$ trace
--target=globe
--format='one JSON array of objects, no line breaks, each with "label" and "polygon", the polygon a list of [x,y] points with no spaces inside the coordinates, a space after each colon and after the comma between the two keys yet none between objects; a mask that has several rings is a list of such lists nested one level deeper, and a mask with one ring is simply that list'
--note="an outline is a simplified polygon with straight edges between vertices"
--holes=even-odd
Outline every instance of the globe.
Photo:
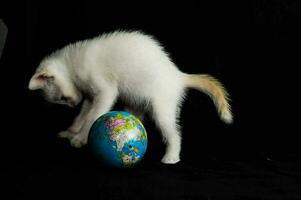
[{"label": "globe", "polygon": [[124,168],[132,167],[139,163],[143,157],[146,151],[147,147],[147,134],[143,125],[138,118],[131,114],[127,112],[121,111],[111,111],[99,117],[93,124],[90,130],[88,140],[88,144],[96,158],[105,164],[113,167]]}]

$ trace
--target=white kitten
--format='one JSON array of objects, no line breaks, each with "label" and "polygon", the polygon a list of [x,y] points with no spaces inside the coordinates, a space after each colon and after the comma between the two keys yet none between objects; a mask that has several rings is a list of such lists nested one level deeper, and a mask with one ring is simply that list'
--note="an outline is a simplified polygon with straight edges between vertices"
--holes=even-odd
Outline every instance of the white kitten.
[{"label": "white kitten", "polygon": [[93,122],[100,116],[109,111],[118,97],[123,99],[136,108],[142,107],[146,110],[151,112],[154,120],[162,132],[163,139],[167,146],[165,155],[162,160],[163,163],[175,163],[180,161],[181,135],[177,121],[182,101],[184,96],[185,88],[195,88],[208,94],[213,100],[222,120],[229,124],[233,121],[226,91],[218,81],[209,75],[189,75],[178,70],[160,44],[150,36],[137,31],[129,32],[118,31],[103,35],[95,38],[71,44],[53,53],[42,61],[29,83],[29,90],[42,89],[47,100],[54,103],[66,104],[72,107],[76,106],[83,100],[81,111],[69,129],[59,133],[59,136],[68,138],[72,146],[79,147],[86,144],[89,130]]}]

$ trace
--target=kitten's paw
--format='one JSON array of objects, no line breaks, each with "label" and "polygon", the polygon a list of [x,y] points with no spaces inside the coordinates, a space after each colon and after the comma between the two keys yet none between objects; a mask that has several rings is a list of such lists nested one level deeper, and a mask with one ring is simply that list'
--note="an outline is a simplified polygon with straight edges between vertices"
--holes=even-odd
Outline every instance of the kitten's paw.
[{"label": "kitten's paw", "polygon": [[162,163],[167,164],[175,164],[179,162],[180,160],[179,156],[177,155],[164,155],[164,156],[161,161]]},{"label": "kitten's paw", "polygon": [[75,134],[67,130],[59,132],[57,136],[61,138],[63,138],[72,139],[75,135]]},{"label": "kitten's paw", "polygon": [[87,138],[79,134],[78,135],[74,135],[72,139],[70,141],[71,146],[76,147],[74,148],[79,148],[87,144]]}]

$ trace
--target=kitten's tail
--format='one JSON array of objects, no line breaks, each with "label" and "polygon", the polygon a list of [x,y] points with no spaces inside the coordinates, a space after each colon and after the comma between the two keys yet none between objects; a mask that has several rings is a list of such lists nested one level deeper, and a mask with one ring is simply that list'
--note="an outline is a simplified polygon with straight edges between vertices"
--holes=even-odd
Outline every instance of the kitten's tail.
[{"label": "kitten's tail", "polygon": [[215,105],[221,118],[224,122],[229,124],[233,122],[233,117],[229,103],[229,95],[226,90],[220,82],[212,76],[204,74],[195,74],[189,75],[191,74],[185,74],[185,79],[186,87],[193,88],[201,91],[204,92],[209,95],[214,102]]}]

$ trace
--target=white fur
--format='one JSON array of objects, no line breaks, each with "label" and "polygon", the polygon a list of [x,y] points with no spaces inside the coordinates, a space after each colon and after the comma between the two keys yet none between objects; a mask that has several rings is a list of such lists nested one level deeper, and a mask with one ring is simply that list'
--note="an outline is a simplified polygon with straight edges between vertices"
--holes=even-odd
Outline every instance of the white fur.
[{"label": "white fur", "polygon": [[[42,89],[48,101],[74,106],[84,100],[81,112],[74,121],[71,127],[67,130],[58,134],[61,137],[69,138],[72,146],[79,147],[86,144],[89,130],[93,122],[101,115],[109,111],[118,97],[122,98],[132,106],[136,107],[142,107],[144,110],[151,111],[153,117],[159,128],[161,129],[163,138],[167,145],[166,152],[162,160],[163,163],[177,163],[180,159],[181,139],[177,121],[179,110],[184,94],[184,90],[187,86],[187,75],[178,70],[167,54],[156,40],[149,36],[137,31],[129,32],[121,31],[117,31],[112,33],[103,35],[89,40],[82,41],[69,45],[45,58],[41,63],[29,84],[29,89]],[[230,115],[224,117],[230,119],[231,112],[226,113]]]}]

